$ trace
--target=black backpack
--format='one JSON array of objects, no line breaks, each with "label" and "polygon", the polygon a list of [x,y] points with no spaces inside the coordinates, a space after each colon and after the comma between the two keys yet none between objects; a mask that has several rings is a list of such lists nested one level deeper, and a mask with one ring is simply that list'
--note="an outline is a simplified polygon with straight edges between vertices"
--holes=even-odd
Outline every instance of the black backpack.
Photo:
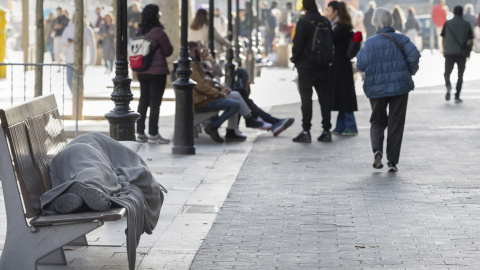
[{"label": "black backpack", "polygon": [[306,53],[307,57],[312,64],[316,66],[324,66],[328,65],[333,62],[334,54],[334,43],[332,33],[330,29],[322,21],[316,24],[312,23],[314,25],[314,29],[310,43],[309,49]]},{"label": "black backpack", "polygon": [[238,67],[234,73],[233,78],[231,84],[231,89],[238,92],[243,96],[245,100],[248,100],[248,97],[250,93],[250,87],[248,73],[245,68],[239,67]]}]

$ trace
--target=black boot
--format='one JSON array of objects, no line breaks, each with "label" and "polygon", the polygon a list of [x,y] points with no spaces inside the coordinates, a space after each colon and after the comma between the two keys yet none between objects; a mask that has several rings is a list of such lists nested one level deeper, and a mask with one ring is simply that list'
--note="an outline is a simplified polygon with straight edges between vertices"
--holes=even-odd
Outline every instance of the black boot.
[{"label": "black boot", "polygon": [[251,116],[249,117],[245,117],[245,119],[246,127],[251,128],[259,128],[263,127],[263,122],[257,120]]},{"label": "black boot", "polygon": [[207,125],[204,130],[214,141],[221,143],[223,142],[223,140],[218,133],[218,128],[214,127],[213,124],[214,123],[211,123]]},{"label": "black boot", "polygon": [[234,129],[228,129],[227,127],[226,132],[225,139],[227,142],[230,141],[245,141],[247,137],[241,134],[237,134]]}]

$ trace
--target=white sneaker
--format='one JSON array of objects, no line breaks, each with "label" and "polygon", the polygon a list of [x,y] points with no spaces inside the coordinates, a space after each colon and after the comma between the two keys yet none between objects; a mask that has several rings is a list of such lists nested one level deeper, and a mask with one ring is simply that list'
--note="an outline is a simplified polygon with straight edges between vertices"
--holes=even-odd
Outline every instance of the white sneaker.
[{"label": "white sneaker", "polygon": [[163,138],[160,134],[158,134],[154,136],[149,135],[148,142],[154,144],[169,144],[171,140]]}]

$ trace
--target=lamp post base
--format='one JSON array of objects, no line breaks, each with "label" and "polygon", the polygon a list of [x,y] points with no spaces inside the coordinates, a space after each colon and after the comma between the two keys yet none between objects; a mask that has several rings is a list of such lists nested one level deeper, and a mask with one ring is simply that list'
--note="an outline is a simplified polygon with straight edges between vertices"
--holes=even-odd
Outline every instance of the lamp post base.
[{"label": "lamp post base", "polygon": [[118,141],[135,141],[135,126],[136,122],[140,116],[137,112],[131,111],[126,112],[128,113],[118,113],[113,110],[104,115],[108,121],[110,125],[109,133],[110,137]]}]

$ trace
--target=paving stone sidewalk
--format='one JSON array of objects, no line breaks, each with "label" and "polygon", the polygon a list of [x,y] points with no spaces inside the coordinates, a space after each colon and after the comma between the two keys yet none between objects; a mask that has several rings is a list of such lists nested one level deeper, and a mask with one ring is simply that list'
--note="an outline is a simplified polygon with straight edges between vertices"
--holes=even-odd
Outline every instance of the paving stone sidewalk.
[{"label": "paving stone sidewalk", "polygon": [[190,269],[480,269],[480,170],[479,163],[480,133],[480,93],[477,82],[465,82],[462,105],[444,101],[444,91],[442,86],[417,89],[410,96],[403,144],[398,173],[388,173],[386,168],[379,170],[372,169],[373,155],[370,149],[369,132],[369,103],[365,97],[358,97],[360,111],[356,113],[360,134],[354,137],[335,136],[332,143],[320,143],[315,140],[320,133],[318,104],[314,104],[312,144],[295,144],[290,141],[301,129],[300,105],[296,104],[274,107],[271,112],[275,115],[286,115],[296,111],[296,123],[283,136],[273,140],[263,135],[257,138],[210,231],[195,257]]}]

